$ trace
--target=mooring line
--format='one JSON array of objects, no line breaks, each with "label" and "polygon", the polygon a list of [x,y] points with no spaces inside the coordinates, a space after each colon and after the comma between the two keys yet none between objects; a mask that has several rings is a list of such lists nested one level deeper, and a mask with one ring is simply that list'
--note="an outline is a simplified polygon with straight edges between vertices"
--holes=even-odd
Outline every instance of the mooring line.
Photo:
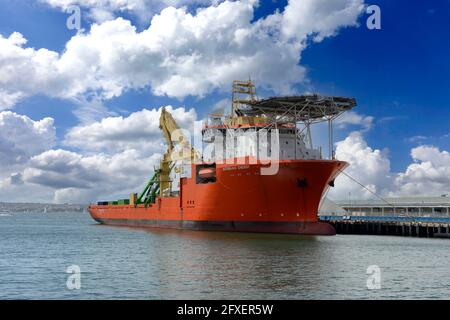
[{"label": "mooring line", "polygon": [[368,191],[376,197],[381,200],[387,204],[391,207],[395,209],[395,205],[394,205],[390,203],[386,200],[377,194],[361,183],[355,178],[354,178],[349,174],[345,172],[341,169],[340,170],[341,174],[342,173],[349,178]]}]

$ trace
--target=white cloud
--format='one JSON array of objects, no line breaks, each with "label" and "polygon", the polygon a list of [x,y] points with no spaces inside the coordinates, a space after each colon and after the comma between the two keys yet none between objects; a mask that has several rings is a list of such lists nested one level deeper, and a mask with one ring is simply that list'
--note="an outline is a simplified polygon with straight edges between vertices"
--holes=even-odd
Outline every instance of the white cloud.
[{"label": "white cloud", "polygon": [[[374,117],[361,114],[354,111],[347,111],[339,117],[333,121],[333,127],[334,131],[339,130],[342,132],[347,132],[350,130],[356,130],[362,133],[369,131],[373,127],[374,123]],[[329,144],[328,125],[326,121],[315,124],[311,127],[313,140],[315,146],[321,146],[323,155],[328,157],[329,153]]]},{"label": "white cloud", "polygon": [[50,188],[39,185],[24,183],[17,183],[13,182],[11,176],[6,178],[0,179],[0,201],[5,202],[10,202],[39,203],[37,202],[46,203],[51,202],[55,191]]},{"label": "white cloud", "polygon": [[10,92],[0,89],[0,110],[7,109],[8,109],[12,107],[24,97],[24,94],[21,92]]},{"label": "white cloud", "polygon": [[27,183],[37,184],[55,190],[54,201],[58,203],[73,202],[81,202],[86,203],[111,194],[121,194],[122,197],[127,198],[130,192],[135,191],[146,182],[154,167],[160,159],[161,155],[157,154],[147,156],[139,151],[131,149],[112,155],[98,154],[90,156],[85,156],[64,150],[59,149],[45,152],[32,158],[28,167],[23,171],[23,180]]},{"label": "white cloud", "polygon": [[387,152],[370,148],[360,132],[353,132],[344,140],[337,143],[336,154],[337,159],[346,161],[351,165],[344,171],[377,195],[368,191],[342,173],[336,180],[336,187],[329,192],[330,197],[334,199],[348,200],[349,198],[356,199],[377,198],[377,196],[386,197],[407,196],[422,196],[426,195],[437,196],[450,193],[450,153],[433,146],[421,146],[411,149],[411,156],[413,161],[404,172],[396,173],[391,171],[389,158]]},{"label": "white cloud", "polygon": [[131,12],[142,9],[145,9],[146,0],[38,0],[41,2],[46,3],[54,8],[58,8],[64,11],[68,9],[73,6],[79,6],[84,9],[88,9],[89,17],[95,21],[100,22],[108,20],[114,19],[114,12]]},{"label": "white cloud", "polygon": [[[19,165],[14,158],[16,166],[8,172],[0,176],[0,196],[14,194],[13,190],[32,190],[41,196],[58,203],[86,203],[104,198],[108,199],[121,197],[126,198],[130,192],[137,192],[141,190],[160,160],[166,148],[159,126],[159,116],[162,108],[149,110],[145,109],[131,114],[127,117],[108,117],[93,123],[72,128],[67,134],[65,144],[71,148],[79,148],[78,152],[59,149],[49,150],[54,144],[41,141],[32,135],[36,132],[46,137],[48,131],[54,135],[53,119],[46,119],[36,122],[8,111],[0,113],[0,130],[4,121],[13,128],[0,131],[6,135],[14,135],[21,146],[29,152],[27,160]],[[175,108],[167,106],[167,110],[171,112],[180,127],[191,130],[197,118],[195,109]],[[19,194],[13,198],[23,201],[23,195]],[[24,121],[28,126],[20,125]],[[23,141],[27,136],[30,141]],[[15,133],[22,135],[18,138]],[[9,149],[10,154],[15,154]]]},{"label": "white cloud", "polygon": [[450,192],[450,153],[446,151],[441,151],[437,148],[432,146],[419,146],[411,150],[411,155],[415,163],[410,164],[404,173],[400,173],[395,180],[395,184],[398,189],[398,194],[405,195],[423,195],[424,193],[432,195],[449,194]]},{"label": "white cloud", "polygon": [[151,18],[151,16],[165,7],[170,6],[177,7],[195,5],[207,5],[220,2],[221,1],[203,0],[40,0],[41,2],[46,3],[53,7],[66,11],[70,7],[76,5],[88,10],[89,17],[95,21],[100,22],[113,19],[118,14],[125,13],[129,13],[133,14],[142,20]]},{"label": "white cloud", "polygon": [[[390,162],[386,153],[376,149],[370,148],[360,132],[352,132],[345,140],[341,141],[336,144],[336,159],[346,161],[351,165],[344,171],[375,193],[382,195],[386,194],[390,189],[392,182],[390,170]],[[373,194],[356,183],[342,173],[336,180],[335,188],[331,189],[329,194],[332,199],[348,199],[350,195],[352,199],[367,198],[374,198]]]},{"label": "white cloud", "polygon": [[287,37],[299,37],[303,40],[310,35],[314,36],[314,41],[318,42],[327,37],[334,36],[340,28],[345,27],[358,25],[357,19],[364,7],[364,0],[344,0],[340,1],[320,0],[298,0],[296,1],[290,1],[283,14],[282,33]]},{"label": "white cloud", "polygon": [[[77,126],[69,130],[65,139],[65,144],[74,147],[89,151],[117,152],[129,149],[144,149],[148,153],[157,152],[162,153],[164,150],[162,135],[159,126],[159,119],[162,108],[149,110],[145,109],[131,114],[127,117],[108,117],[88,125]],[[192,128],[197,118],[195,109],[186,110],[185,108],[174,108],[170,106],[166,106],[167,111],[171,113],[180,127],[190,130],[192,133]]]},{"label": "white cloud", "polygon": [[9,111],[0,112],[0,201],[18,201],[27,202],[48,201],[52,194],[52,190],[41,186],[32,186],[24,184],[21,172],[28,163],[30,158],[53,147],[56,139],[55,134],[54,120],[51,118],[45,118],[37,121],[33,120],[26,116],[17,114]]},{"label": "white cloud", "polygon": [[53,118],[45,118],[39,121],[35,121],[26,116],[17,114],[10,111],[0,112],[0,166],[10,166],[26,162],[32,156],[40,153],[54,146],[56,136]]},{"label": "white cloud", "polygon": [[[334,34],[343,27],[356,25],[362,0],[335,0],[331,6],[322,1],[306,1],[292,0],[282,13],[276,13],[252,23],[255,1],[233,1],[225,1],[217,5],[198,9],[195,14],[190,14],[186,7],[179,8],[169,7],[154,15],[148,28],[138,33],[130,21],[120,18],[93,25],[88,33],[80,32],[67,42],[64,52],[60,53],[48,50],[25,47],[26,41],[20,33],[14,33],[7,38],[0,36],[0,108],[10,108],[22,98],[41,93],[52,97],[69,98],[89,97],[93,95],[102,99],[108,99],[119,96],[126,90],[148,88],[156,95],[165,95],[182,99],[188,95],[203,96],[217,89],[228,89],[232,80],[246,78],[250,75],[258,85],[283,93],[290,93],[294,85],[305,81],[305,68],[299,65],[301,52],[307,45],[307,35],[314,35],[317,41]],[[89,6],[114,4],[119,9],[139,5],[128,1],[92,1],[85,2]],[[50,0],[52,4],[65,7],[73,2]]]},{"label": "white cloud", "polygon": [[350,125],[354,125],[363,127],[365,131],[366,130],[370,130],[372,128],[374,120],[374,117],[370,116],[365,116],[353,111],[348,111],[343,114],[338,118],[334,121],[334,122],[339,129],[341,129],[345,128]]},{"label": "white cloud", "polygon": [[7,38],[0,36],[0,110],[10,108],[22,98],[42,92],[51,96],[58,95],[64,96],[68,94],[67,89],[67,83],[62,82],[64,79],[58,71],[57,65],[58,53],[44,49],[36,50],[32,48],[23,48],[27,41],[20,33],[14,32]]}]

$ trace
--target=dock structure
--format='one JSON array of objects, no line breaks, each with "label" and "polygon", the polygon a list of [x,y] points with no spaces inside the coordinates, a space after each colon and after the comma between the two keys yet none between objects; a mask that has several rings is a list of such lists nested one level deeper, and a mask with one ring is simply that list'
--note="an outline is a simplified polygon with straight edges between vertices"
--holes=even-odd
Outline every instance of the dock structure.
[{"label": "dock structure", "polygon": [[435,219],[420,218],[412,219],[398,219],[398,217],[371,217],[371,219],[358,217],[338,216],[321,216],[319,220],[332,224],[336,230],[337,234],[373,235],[409,236],[414,237],[441,238],[450,238],[450,218],[444,219],[435,218]]},{"label": "dock structure", "polygon": [[442,196],[436,197],[410,197],[388,198],[376,200],[356,200],[336,201],[335,203],[346,211],[348,215],[355,216],[392,216],[415,217],[450,217],[450,196],[444,193]]},{"label": "dock structure", "polygon": [[336,201],[332,207],[329,203],[329,199],[326,204],[327,210],[323,210],[319,216],[320,220],[332,224],[336,230],[337,234],[383,235],[404,236],[436,238],[450,238],[450,198],[447,194],[439,197],[423,197],[391,198],[379,200]]}]

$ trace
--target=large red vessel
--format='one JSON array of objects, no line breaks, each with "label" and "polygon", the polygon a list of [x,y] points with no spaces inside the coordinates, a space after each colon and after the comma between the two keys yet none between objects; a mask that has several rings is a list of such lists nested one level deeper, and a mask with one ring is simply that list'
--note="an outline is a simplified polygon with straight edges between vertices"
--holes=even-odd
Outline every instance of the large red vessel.
[{"label": "large red vessel", "polygon": [[[188,140],[174,134],[178,128],[168,112],[162,109],[160,123],[168,144],[168,150],[151,180],[140,195],[132,194],[129,200],[102,202],[89,206],[90,215],[100,223],[113,225],[200,230],[277,233],[311,235],[335,235],[335,230],[330,224],[319,222],[317,216],[319,205],[327,189],[334,185],[334,179],[348,164],[335,160],[332,150],[332,120],[356,105],[355,99],[312,95],[289,97],[278,97],[260,100],[255,97],[253,83],[235,81],[233,88],[233,104],[230,117],[215,115],[204,126],[202,131],[203,143],[215,146],[211,155],[199,154],[188,144]],[[323,159],[321,149],[312,148],[310,125],[320,121],[328,121],[330,132],[330,159]],[[238,96],[243,93],[249,97],[245,100]],[[267,135],[261,141],[262,133]],[[189,153],[179,152],[187,149]],[[177,150],[177,144],[183,148]]]}]

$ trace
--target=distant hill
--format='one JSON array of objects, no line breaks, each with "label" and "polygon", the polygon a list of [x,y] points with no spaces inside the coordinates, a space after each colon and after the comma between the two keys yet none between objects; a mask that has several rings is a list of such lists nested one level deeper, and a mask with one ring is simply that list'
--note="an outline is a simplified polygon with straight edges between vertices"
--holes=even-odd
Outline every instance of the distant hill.
[{"label": "distant hill", "polygon": [[79,204],[53,204],[31,203],[8,203],[0,202],[0,213],[43,213],[48,212],[46,213],[67,212],[81,212],[86,211],[87,205]]}]

